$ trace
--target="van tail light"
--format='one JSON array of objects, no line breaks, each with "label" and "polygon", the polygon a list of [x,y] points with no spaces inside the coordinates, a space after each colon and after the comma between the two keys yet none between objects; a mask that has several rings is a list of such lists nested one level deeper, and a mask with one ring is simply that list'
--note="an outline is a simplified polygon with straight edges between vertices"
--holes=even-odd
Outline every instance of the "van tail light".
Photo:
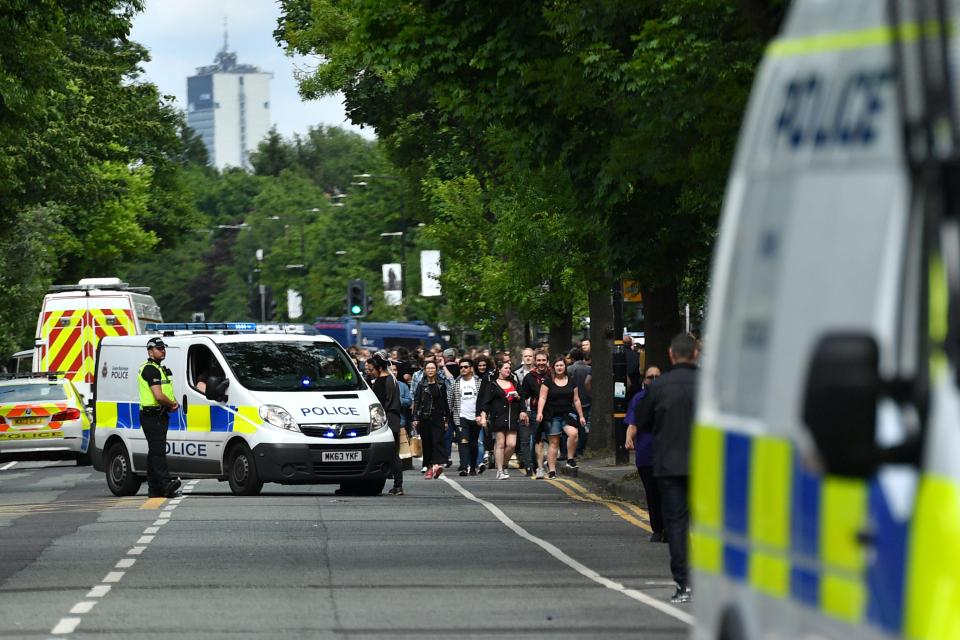
[{"label": "van tail light", "polygon": [[79,419],[81,415],[80,411],[75,408],[69,408],[65,410],[57,413],[51,417],[51,421],[56,422],[75,420]]}]

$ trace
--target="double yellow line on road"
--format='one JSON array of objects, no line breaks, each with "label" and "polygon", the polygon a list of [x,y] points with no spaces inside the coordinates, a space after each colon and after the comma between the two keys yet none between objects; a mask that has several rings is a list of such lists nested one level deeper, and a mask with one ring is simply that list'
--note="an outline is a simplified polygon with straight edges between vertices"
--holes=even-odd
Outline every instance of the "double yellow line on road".
[{"label": "double yellow line on road", "polygon": [[564,478],[557,478],[553,480],[547,480],[548,484],[556,487],[572,499],[582,502],[601,504],[607,507],[618,516],[629,523],[648,532],[652,532],[647,511],[637,505],[625,501],[603,498],[577,482]]},{"label": "double yellow line on road", "polygon": [[40,513],[81,512],[98,511],[111,508],[134,507],[142,500],[135,497],[120,498],[110,497],[98,497],[87,499],[74,499],[63,501],[56,501],[45,503],[21,503],[0,505],[0,518],[11,518]]}]

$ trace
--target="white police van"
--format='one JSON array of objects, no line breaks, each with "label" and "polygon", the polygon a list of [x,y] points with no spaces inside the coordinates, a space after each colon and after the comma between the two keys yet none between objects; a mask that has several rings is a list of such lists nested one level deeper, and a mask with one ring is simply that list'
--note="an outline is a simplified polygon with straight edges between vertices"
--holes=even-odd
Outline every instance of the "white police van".
[{"label": "white police van", "polygon": [[779,37],[769,44],[754,87],[728,185],[713,269],[691,462],[692,559],[696,639],[839,638],[862,640],[960,638],[960,149],[958,0],[795,0]]},{"label": "white police van", "polygon": [[[170,369],[179,410],[169,415],[167,461],[172,475],[187,478],[215,478],[228,481],[234,495],[257,495],[265,482],[285,484],[337,484],[352,494],[377,495],[382,491],[394,452],[394,440],[381,405],[341,346],[326,336],[257,334],[253,323],[148,324],[148,332],[161,333],[167,348],[163,365]],[[96,369],[93,465],[105,473],[109,489],[116,495],[135,495],[145,478],[147,446],[139,421],[138,371],[146,359],[146,336],[104,337],[97,352]]]}]

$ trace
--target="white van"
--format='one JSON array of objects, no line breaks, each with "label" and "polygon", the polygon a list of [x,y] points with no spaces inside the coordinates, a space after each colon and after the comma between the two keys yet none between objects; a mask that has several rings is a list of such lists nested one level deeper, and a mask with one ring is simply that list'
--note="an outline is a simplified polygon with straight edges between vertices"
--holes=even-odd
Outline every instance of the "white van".
[{"label": "white van", "polygon": [[83,278],[75,285],[53,285],[44,297],[35,335],[33,370],[37,372],[61,372],[70,379],[88,404],[91,398],[91,385],[94,379],[94,359],[98,343],[103,337],[141,334],[147,322],[162,322],[160,308],[149,294],[149,287],[132,287],[115,277],[103,278]]},{"label": "white van", "polygon": [[960,638],[960,391],[957,362],[960,351],[960,198],[960,130],[954,90],[960,83],[957,22],[960,2],[937,3],[924,0],[795,0],[779,37],[770,44],[755,82],[727,189],[713,268],[691,461],[692,560],[696,638],[735,640],[769,638],[930,639]]},{"label": "white van", "polygon": [[[163,364],[171,370],[179,411],[169,415],[167,461],[172,475],[184,478],[214,478],[228,481],[234,495],[256,495],[265,482],[285,484],[337,484],[350,493],[375,496],[382,491],[394,454],[394,439],[381,404],[340,345],[326,336],[257,334],[253,323],[220,324],[156,324],[147,329],[162,333],[167,349]],[[94,389],[95,404],[93,465],[105,473],[109,489],[116,495],[135,495],[144,479],[147,447],[139,422],[138,372],[145,361],[147,336],[103,338],[97,354],[97,379]]]}]

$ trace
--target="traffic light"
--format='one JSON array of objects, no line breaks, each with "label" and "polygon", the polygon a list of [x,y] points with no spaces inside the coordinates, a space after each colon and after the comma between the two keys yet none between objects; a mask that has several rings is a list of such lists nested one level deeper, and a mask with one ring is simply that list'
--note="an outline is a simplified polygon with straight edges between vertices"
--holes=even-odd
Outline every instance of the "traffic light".
[{"label": "traffic light", "polygon": [[347,315],[350,317],[364,317],[367,313],[367,298],[365,281],[361,279],[350,280],[347,291]]}]

